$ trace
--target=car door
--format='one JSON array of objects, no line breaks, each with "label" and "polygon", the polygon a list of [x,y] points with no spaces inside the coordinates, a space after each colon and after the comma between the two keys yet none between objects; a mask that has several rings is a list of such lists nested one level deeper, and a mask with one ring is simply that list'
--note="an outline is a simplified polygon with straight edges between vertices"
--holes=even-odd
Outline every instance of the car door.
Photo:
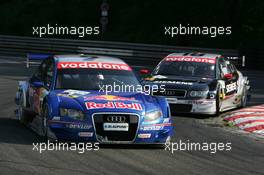
[{"label": "car door", "polygon": [[43,99],[48,93],[51,87],[53,78],[54,68],[53,62],[52,59],[48,59],[43,61],[36,72],[32,77],[30,80],[29,86],[29,103],[32,111],[33,111],[38,114],[42,113],[41,112],[41,110]]}]

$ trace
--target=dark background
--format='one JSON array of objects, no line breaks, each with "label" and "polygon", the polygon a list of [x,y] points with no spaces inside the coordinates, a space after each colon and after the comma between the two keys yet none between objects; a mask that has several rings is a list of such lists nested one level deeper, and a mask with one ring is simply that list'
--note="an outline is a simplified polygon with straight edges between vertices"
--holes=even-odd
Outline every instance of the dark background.
[{"label": "dark background", "polygon": [[[260,52],[263,50],[264,30],[264,0],[198,0],[160,0],[107,0],[110,7],[109,12],[109,21],[106,32],[102,35],[98,36],[86,36],[85,39],[119,41],[160,44],[183,46],[237,49],[243,50],[243,52]],[[100,6],[103,0],[47,0],[43,1],[31,0],[2,0],[0,3],[0,17],[1,21],[0,32],[1,35],[9,35],[32,36],[32,26],[45,26],[48,24],[65,26],[100,26]],[[172,38],[164,34],[164,26],[179,26],[179,24],[194,26],[232,26],[232,35],[217,36],[215,39],[209,36],[177,36]],[[71,38],[80,39],[76,36],[71,36],[58,36],[64,38]]]}]

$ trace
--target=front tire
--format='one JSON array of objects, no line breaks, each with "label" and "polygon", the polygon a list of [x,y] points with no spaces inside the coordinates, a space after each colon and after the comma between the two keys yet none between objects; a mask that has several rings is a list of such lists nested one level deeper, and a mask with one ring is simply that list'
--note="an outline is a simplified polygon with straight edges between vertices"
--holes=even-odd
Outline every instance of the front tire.
[{"label": "front tire", "polygon": [[216,111],[215,116],[219,116],[220,114],[220,89],[217,90],[216,99]]}]

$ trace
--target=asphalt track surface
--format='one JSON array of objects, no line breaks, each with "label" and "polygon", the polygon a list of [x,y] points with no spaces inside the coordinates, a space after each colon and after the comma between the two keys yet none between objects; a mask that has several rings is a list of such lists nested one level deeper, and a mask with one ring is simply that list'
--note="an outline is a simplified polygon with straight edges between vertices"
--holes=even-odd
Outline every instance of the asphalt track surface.
[{"label": "asphalt track surface", "polygon": [[[54,174],[144,174],[175,174],[217,174],[221,175],[226,174],[230,175],[233,174],[245,175],[254,174],[264,174],[264,143],[255,139],[238,134],[229,132],[221,128],[209,126],[202,123],[203,118],[199,116],[178,116],[172,117],[176,126],[172,142],[186,141],[199,143],[206,142],[211,143],[215,142],[232,143],[232,151],[219,151],[212,155],[209,151],[175,151],[174,153],[153,147],[139,146],[110,146],[101,148],[97,151],[86,151],[83,155],[73,151],[47,151],[41,154],[33,149],[32,143],[42,142],[43,140],[32,131],[19,123],[15,118],[14,113],[14,95],[16,91],[18,80],[23,80],[29,73],[21,59],[15,58],[0,57],[0,143],[0,174],[45,174],[49,175]],[[250,105],[263,103],[264,97],[263,72],[247,71],[252,83],[252,99]]]}]

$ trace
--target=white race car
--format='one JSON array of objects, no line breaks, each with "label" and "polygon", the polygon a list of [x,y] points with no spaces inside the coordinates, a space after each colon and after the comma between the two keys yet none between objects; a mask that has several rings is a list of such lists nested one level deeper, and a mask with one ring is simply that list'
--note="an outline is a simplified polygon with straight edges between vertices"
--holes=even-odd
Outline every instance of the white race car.
[{"label": "white race car", "polygon": [[[161,61],[150,75],[149,77],[144,79],[144,83],[154,85],[163,86],[165,87],[154,94],[167,97],[172,112],[189,113],[212,114],[217,114],[220,112],[235,108],[246,106],[248,91],[250,87],[247,77],[243,76],[241,72],[237,70],[235,66],[224,56],[215,54],[193,53],[174,53],[167,56]],[[147,73],[147,70],[141,70],[140,73]]]}]

